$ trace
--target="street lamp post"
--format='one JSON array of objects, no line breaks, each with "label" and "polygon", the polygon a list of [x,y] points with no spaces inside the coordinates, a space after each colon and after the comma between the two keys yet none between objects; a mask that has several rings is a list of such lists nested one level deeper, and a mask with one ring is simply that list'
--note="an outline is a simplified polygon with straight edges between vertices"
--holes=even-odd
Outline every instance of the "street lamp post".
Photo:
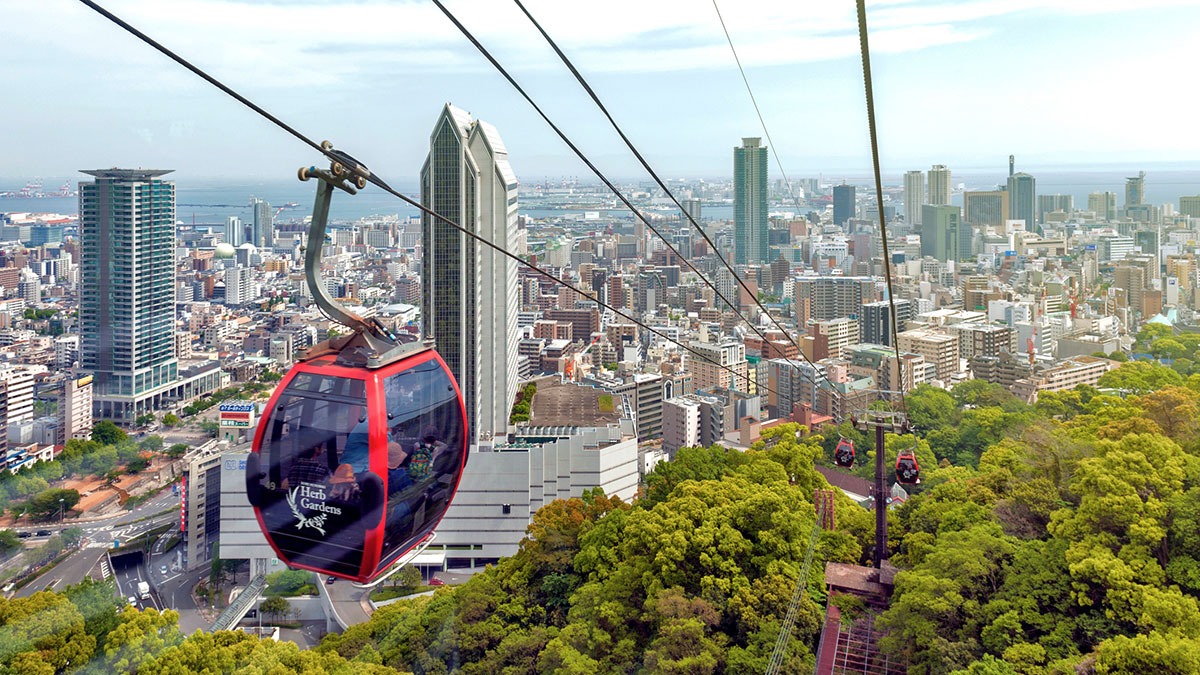
[{"label": "street lamp post", "polygon": [[63,521],[64,507],[64,500],[65,499],[61,498],[59,499],[60,505],[60,525]]}]

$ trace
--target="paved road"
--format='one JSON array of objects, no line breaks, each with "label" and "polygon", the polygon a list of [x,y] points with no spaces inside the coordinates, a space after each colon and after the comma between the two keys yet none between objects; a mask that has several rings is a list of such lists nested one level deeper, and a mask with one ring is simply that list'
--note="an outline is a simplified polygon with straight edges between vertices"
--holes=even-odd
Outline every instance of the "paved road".
[{"label": "paved road", "polygon": [[[322,583],[322,591],[328,595],[338,616],[348,625],[353,625],[366,622],[370,618],[369,605],[365,601],[371,589],[363,589],[358,587],[352,582],[339,578],[335,583],[331,584]],[[326,579],[322,577],[322,582]]]},{"label": "paved road", "polygon": [[[102,517],[86,519],[67,519],[62,523],[50,523],[22,525],[11,529],[34,534],[39,531],[49,531],[54,533],[65,527],[79,527],[84,530],[85,536],[121,528],[151,515],[172,512],[178,517],[180,501],[180,496],[168,489],[151,500],[131,511],[124,510]],[[27,545],[44,543],[46,537],[34,536],[25,540]]]},{"label": "paved road", "polygon": [[98,549],[82,549],[66,559],[53,569],[26,586],[16,593],[16,597],[27,597],[39,591],[46,590],[63,590],[68,586],[80,581],[97,567],[105,552]]}]

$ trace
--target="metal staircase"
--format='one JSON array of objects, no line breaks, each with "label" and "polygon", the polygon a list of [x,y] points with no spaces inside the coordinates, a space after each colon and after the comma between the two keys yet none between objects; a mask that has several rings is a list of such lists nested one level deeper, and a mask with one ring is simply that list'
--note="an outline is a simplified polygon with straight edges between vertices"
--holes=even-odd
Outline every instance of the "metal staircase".
[{"label": "metal staircase", "polygon": [[864,617],[854,621],[840,624],[837,639],[832,673],[839,675],[846,674],[881,675],[903,675],[907,672],[903,664],[892,661],[885,655],[879,653],[876,640],[883,635],[874,629],[874,613],[867,613]]}]

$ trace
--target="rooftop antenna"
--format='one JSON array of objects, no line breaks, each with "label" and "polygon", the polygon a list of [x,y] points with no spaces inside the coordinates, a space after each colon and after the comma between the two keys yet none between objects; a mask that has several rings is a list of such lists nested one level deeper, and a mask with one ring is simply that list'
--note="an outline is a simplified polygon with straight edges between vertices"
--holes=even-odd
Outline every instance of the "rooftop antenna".
[{"label": "rooftop antenna", "polygon": [[1009,175],[1011,178],[1014,174],[1015,159],[1015,155],[1010,154],[1009,159]]}]

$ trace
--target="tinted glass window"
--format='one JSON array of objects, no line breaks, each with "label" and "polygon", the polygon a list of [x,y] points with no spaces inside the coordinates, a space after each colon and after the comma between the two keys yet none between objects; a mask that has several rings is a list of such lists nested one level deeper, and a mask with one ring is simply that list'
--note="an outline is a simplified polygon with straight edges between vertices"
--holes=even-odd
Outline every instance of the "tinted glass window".
[{"label": "tinted glass window", "polygon": [[382,564],[386,564],[426,536],[436,525],[446,510],[460,471],[464,430],[461,407],[450,378],[437,361],[429,361],[384,379],[384,398],[387,408],[388,445],[387,508],[387,523]]},{"label": "tinted glass window", "polygon": [[359,468],[351,464],[356,430],[360,430],[364,437],[367,417],[364,381],[301,373],[291,380],[270,413],[261,449],[261,461],[266,474],[262,483],[262,514],[273,540],[291,562],[356,576],[360,573],[365,531],[372,523],[363,522],[362,489],[367,476],[365,458]]}]

